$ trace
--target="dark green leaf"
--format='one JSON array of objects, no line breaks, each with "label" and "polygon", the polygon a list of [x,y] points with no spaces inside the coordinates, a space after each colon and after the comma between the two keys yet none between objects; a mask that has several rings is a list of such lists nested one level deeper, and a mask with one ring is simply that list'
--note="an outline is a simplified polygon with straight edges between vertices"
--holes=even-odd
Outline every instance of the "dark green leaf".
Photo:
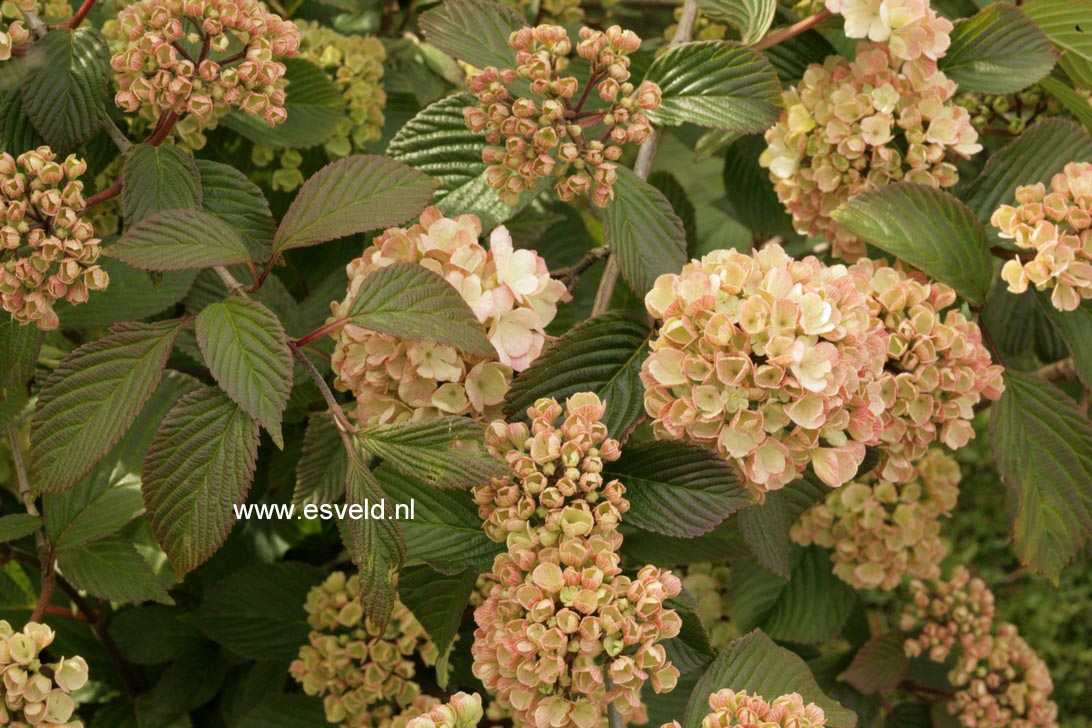
[{"label": "dark green leaf", "polygon": [[51,31],[31,45],[26,58],[26,75],[22,90],[26,112],[46,142],[60,152],[70,152],[93,135],[101,125],[106,112],[107,81],[110,73],[107,42],[97,29],[85,26],[74,31],[60,28]]},{"label": "dark green leaf", "polygon": [[865,695],[894,689],[901,684],[909,669],[909,661],[904,650],[906,635],[895,632],[877,636],[871,639],[856,652],[848,668],[838,678],[847,682],[857,690]]},{"label": "dark green leaf", "polygon": [[508,467],[484,451],[482,426],[464,417],[440,417],[421,422],[411,422],[370,427],[359,433],[358,440],[366,451],[406,474],[420,479],[435,487],[467,489],[489,483],[492,478],[503,477],[508,471]]},{"label": "dark green leaf", "polygon": [[1039,25],[1050,39],[1064,52],[1060,64],[1077,84],[1084,88],[1092,87],[1092,36],[1082,24],[1087,24],[1092,16],[1092,0],[1034,0],[1023,7],[1027,15]]},{"label": "dark green leaf", "polygon": [[330,724],[326,720],[321,701],[316,698],[297,694],[276,694],[263,701],[242,719],[235,728],[327,728]]},{"label": "dark green leaf", "polygon": [[[377,625],[386,625],[393,607],[395,595],[394,578],[401,568],[406,556],[406,538],[395,519],[395,511],[390,499],[383,491],[371,470],[354,457],[349,463],[346,481],[346,505],[359,505],[365,514],[364,518],[346,518],[341,525],[343,539],[353,561],[359,569],[360,578],[361,602],[368,617]],[[384,511],[388,511],[383,519],[370,518],[371,504],[383,503]]]},{"label": "dark green leaf", "polygon": [[1078,119],[1086,131],[1092,132],[1092,104],[1088,104],[1088,99],[1073,88],[1064,80],[1052,74],[1041,80],[1040,85],[1056,100]]},{"label": "dark green leaf", "polygon": [[125,603],[138,603],[149,600],[169,602],[169,597],[163,585],[151,567],[128,540],[118,537],[113,537],[62,551],[58,556],[57,564],[62,575],[76,588],[112,602]]},{"label": "dark green leaf", "polygon": [[195,647],[203,638],[196,628],[180,620],[176,609],[161,605],[149,605],[122,610],[110,622],[109,631],[126,661],[142,665],[154,665],[169,662]]},{"label": "dark green leaf", "polygon": [[747,544],[762,565],[775,574],[788,578],[790,573],[789,559],[791,547],[789,532],[792,526],[804,511],[824,499],[829,489],[815,478],[806,475],[781,489],[767,493],[764,503],[753,505],[740,513],[740,529]]},{"label": "dark green leaf", "polygon": [[[478,575],[475,571],[466,571],[460,574],[450,575],[439,574],[426,566],[413,566],[404,569],[399,578],[398,591],[400,599],[419,621],[442,656],[449,652],[457,635],[471,594],[474,590]],[[440,675],[438,666],[438,677],[442,685],[447,675]]]},{"label": "dark green leaf", "polygon": [[793,230],[791,218],[778,198],[767,173],[758,165],[758,158],[767,145],[761,136],[753,135],[738,140],[726,148],[723,178],[727,199],[734,217],[756,234],[762,236],[792,236]]},{"label": "dark green leaf", "polygon": [[276,226],[269,204],[260,188],[238,170],[226,164],[200,159],[196,161],[203,193],[203,211],[220,219],[242,234],[248,243],[248,249],[254,261],[264,261],[268,259]]},{"label": "dark green leaf", "polygon": [[121,196],[126,226],[136,223],[157,212],[175,209],[195,210],[200,208],[202,197],[197,168],[192,158],[170,145],[154,146],[150,144],[141,144],[134,147],[126,154],[122,174],[123,187]]},{"label": "dark green leaf", "polygon": [[1023,89],[1046,76],[1055,63],[1057,52],[1044,32],[1018,7],[1005,3],[998,2],[988,6],[972,17],[956,21],[951,37],[951,43],[946,55],[939,60],[939,68],[963,89],[984,93],[999,94],[1011,94]]},{"label": "dark green leaf", "polygon": [[0,543],[11,542],[33,533],[43,524],[39,517],[28,514],[15,513],[10,515],[0,516]]},{"label": "dark green leaf", "polygon": [[1092,303],[1086,300],[1076,310],[1069,312],[1058,311],[1050,302],[1048,293],[1036,292],[1035,297],[1039,309],[1060,333],[1071,353],[1078,376],[1086,387],[1092,388]]},{"label": "dark green leaf", "polygon": [[13,387],[23,387],[33,376],[43,335],[42,331],[33,325],[20,324],[5,313],[0,318],[0,391]]},{"label": "dark green leaf", "polygon": [[339,500],[344,493],[348,464],[348,455],[336,426],[329,415],[324,412],[310,416],[304,436],[302,454],[297,464],[295,488],[292,501],[299,506],[308,503],[333,503]]},{"label": "dark green leaf", "polygon": [[25,110],[22,95],[18,89],[14,89],[3,94],[3,98],[0,102],[0,151],[5,151],[13,156],[17,156],[28,150],[43,146],[45,142],[34,127]]},{"label": "dark green leaf", "polygon": [[419,23],[427,41],[446,53],[477,68],[495,67],[500,68],[515,68],[515,52],[507,45],[511,33],[526,25],[526,21],[520,13],[512,7],[490,0],[446,0],[442,6],[422,14]]},{"label": "dark green leaf", "polygon": [[136,321],[148,318],[163,312],[181,300],[190,288],[197,274],[197,270],[169,271],[158,275],[156,281],[145,271],[130,266],[118,260],[103,256],[98,263],[110,276],[110,286],[104,291],[96,292],[87,302],[75,306],[62,301],[55,306],[63,329],[78,329],[109,325],[125,321]]},{"label": "dark green leaf", "polygon": [[130,227],[117,242],[104,248],[103,252],[132,266],[146,270],[165,271],[208,267],[246,262],[250,256],[243,236],[218,218],[196,210],[170,210],[154,214]]}]

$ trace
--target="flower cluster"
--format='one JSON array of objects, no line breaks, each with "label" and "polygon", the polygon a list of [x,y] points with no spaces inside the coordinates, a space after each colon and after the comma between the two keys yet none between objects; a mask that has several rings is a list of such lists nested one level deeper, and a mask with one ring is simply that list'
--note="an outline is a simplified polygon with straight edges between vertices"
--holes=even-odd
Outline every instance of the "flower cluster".
[{"label": "flower cluster", "polygon": [[861,256],[865,250],[864,243],[834,220],[831,213],[854,194],[902,180],[938,187],[952,187],[958,179],[957,169],[946,157],[948,151],[965,157],[981,149],[967,110],[951,102],[956,86],[943,73],[920,62],[901,62],[886,46],[861,43],[853,62],[836,55],[828,58],[823,65],[811,64],[800,83],[782,95],[786,110],[777,125],[766,132],[768,147],[759,158],[761,166],[768,168],[778,196],[793,218],[795,227],[801,234],[826,236],[832,244],[834,254],[851,260]]},{"label": "flower cluster", "polygon": [[844,265],[825,267],[815,256],[793,261],[777,244],[748,255],[732,250],[715,251],[686,265],[680,274],[661,275],[645,299],[648,311],[663,322],[640,373],[645,389],[644,404],[660,439],[690,439],[711,447],[739,468],[750,488],[758,494],[783,487],[811,464],[819,477],[832,488],[843,484],[857,472],[868,445],[878,444],[882,430],[880,390],[872,385],[881,373],[885,357],[883,339],[870,334],[868,307]]},{"label": "flower cluster", "polygon": [[953,450],[965,446],[975,435],[971,422],[975,407],[982,399],[997,400],[1003,389],[1001,365],[993,365],[978,325],[952,306],[957,296],[946,284],[931,282],[921,273],[888,266],[884,260],[862,259],[849,268],[852,277],[868,302],[869,314],[881,331],[887,352],[887,363],[879,381],[883,405],[883,420],[881,478],[899,483],[914,477],[914,463],[925,456],[929,445],[938,439]]},{"label": "flower cluster", "polygon": [[309,644],[301,647],[298,659],[291,663],[290,673],[308,695],[322,696],[327,720],[349,728],[394,728],[393,717],[407,709],[411,712],[401,716],[404,720],[434,708],[438,701],[421,694],[420,686],[413,680],[415,672],[413,657],[419,657],[425,664],[432,665],[438,656],[436,648],[412,613],[397,600],[387,627],[381,630],[365,617],[360,600],[360,582],[356,575],[347,578],[343,572],[333,572],[323,583],[310,590],[305,606],[310,626]]},{"label": "flower cluster", "polygon": [[[629,55],[640,47],[640,37],[615,25],[604,32],[582,27],[576,53],[590,63],[590,76],[581,94],[577,77],[564,74],[573,47],[567,31],[561,26],[541,25],[513,32],[508,43],[516,52],[516,69],[487,68],[470,80],[469,89],[477,95],[479,104],[464,108],[465,123],[472,131],[485,133],[488,145],[483,150],[483,161],[488,164],[487,183],[510,205],[524,192],[536,189],[543,178],[558,177],[554,189],[563,201],[588,193],[593,203],[601,207],[613,197],[613,185],[617,178],[616,164],[626,143],[642,143],[652,132],[645,112],[660,106],[660,88],[645,80],[636,89],[630,81]],[[513,96],[511,86],[519,79],[529,81],[532,98]],[[585,107],[592,88],[606,105],[594,109]]]},{"label": "flower cluster", "polygon": [[641,689],[647,682],[656,693],[673,689],[679,674],[659,643],[678,634],[682,619],[664,603],[681,592],[681,582],[670,573],[647,565],[631,578],[621,573],[619,548],[623,537],[616,530],[620,514],[628,509],[622,484],[602,482],[603,461],[618,457],[618,444],[609,438],[601,421],[605,407],[593,393],[573,394],[564,407],[546,398],[527,411],[532,426],[495,424],[490,427],[489,445],[514,467],[512,477],[477,490],[475,495],[492,538],[507,541],[507,551],[497,556],[490,577],[495,582],[483,604],[475,610],[474,674],[520,722],[557,728],[593,728],[602,724],[608,703],[613,703],[625,719],[639,714]]},{"label": "flower cluster", "polygon": [[948,708],[967,728],[1028,728],[1057,725],[1057,707],[1049,698],[1053,685],[1046,665],[1020,635],[1014,625],[1006,623],[995,624],[994,596],[982,580],[971,576],[965,567],[958,567],[950,580],[939,580],[927,585],[917,580],[911,583],[912,600],[903,611],[900,628],[906,631],[920,629],[920,633],[906,641],[905,652],[912,658],[924,653],[934,662],[945,662],[955,652],[955,665],[947,676],[957,690]]},{"label": "flower cluster", "polygon": [[482,720],[483,712],[481,697],[477,694],[470,694],[458,692],[445,704],[435,706],[427,712],[410,720],[405,728],[474,728]]},{"label": "flower cluster", "polygon": [[906,574],[923,579],[937,579],[940,575],[939,564],[948,551],[940,536],[940,518],[951,512],[957,499],[960,474],[958,463],[938,449],[931,449],[923,459],[915,464],[915,478],[906,483],[898,484],[870,475],[830,492],[824,501],[805,512],[791,530],[792,539],[803,546],[814,544],[833,549],[834,574],[857,589],[881,588],[889,591],[898,586]]},{"label": "flower cluster", "polygon": [[23,11],[32,12],[45,21],[55,23],[66,20],[72,15],[72,6],[65,0],[13,0],[9,0],[0,4],[0,61],[9,60],[13,54],[24,52],[25,48],[21,48],[31,39],[31,33],[25,22]]},{"label": "flower cluster", "polygon": [[930,6],[929,0],[826,0],[826,8],[832,12],[841,14],[845,21],[844,29],[847,37],[886,43],[895,59],[906,60],[927,59],[933,63],[945,54],[950,44],[950,36],[954,24],[940,16]]},{"label": "flower cluster", "polygon": [[297,55],[301,35],[292,23],[268,12],[259,0],[140,0],[118,12],[117,31],[127,42],[110,58],[120,88],[114,99],[119,107],[133,113],[149,107],[159,116],[192,114],[200,122],[207,122],[225,114],[230,107],[238,107],[247,113],[261,116],[271,125],[285,121],[285,66],[275,58]]},{"label": "flower cluster", "polygon": [[1054,307],[1062,311],[1073,311],[1079,307],[1082,300],[1092,298],[1092,163],[1072,162],[1052,178],[1049,193],[1043,183],[1018,187],[1016,191],[1016,206],[1003,205],[991,216],[991,223],[999,229],[1001,238],[1012,239],[1018,248],[1035,252],[1030,260],[1014,259],[1006,262],[1001,273],[1011,292],[1018,293],[1026,291],[1030,282],[1039,290],[1052,289],[1051,300]]},{"label": "flower cluster", "polygon": [[[814,703],[805,704],[801,695],[797,693],[782,695],[770,702],[758,695],[749,695],[745,690],[736,692],[730,689],[723,689],[710,695],[708,701],[711,712],[703,719],[702,728],[729,728],[735,726],[742,728],[821,728],[827,725],[824,711]],[[664,723],[661,728],[679,728],[679,722]]]},{"label": "flower cluster", "polygon": [[51,644],[55,634],[47,625],[30,622],[19,633],[6,621],[0,620],[0,725],[16,728],[83,728],[83,722],[73,718],[76,705],[69,693],[84,686],[88,678],[88,665],[82,657],[62,658],[57,663],[43,663],[41,652]]},{"label": "flower cluster", "polygon": [[539,354],[545,341],[544,328],[556,315],[557,303],[569,297],[562,282],[551,279],[545,261],[532,250],[515,250],[509,232],[502,226],[491,231],[488,251],[479,244],[480,220],[471,214],[447,219],[433,206],[421,213],[420,222],[407,229],[394,227],[383,232],[363,254],[348,265],[348,296],[340,303],[333,303],[331,322],[339,320],[351,305],[364,279],[376,270],[400,262],[416,262],[442,276],[456,288],[484,326],[497,352],[497,360],[470,356],[442,344],[401,339],[348,324],[332,334],[337,343],[331,360],[338,388],[351,391],[357,400],[356,417],[365,426],[439,414],[496,414],[511,382],[512,371],[524,371]]},{"label": "flower cluster", "polygon": [[62,298],[75,305],[87,301],[90,292],[104,290],[109,282],[109,275],[96,264],[100,254],[100,240],[94,237],[94,227],[80,216],[85,207],[81,177],[87,170],[87,163],[71,154],[61,162],[49,147],[40,147],[14,158],[9,154],[0,152],[0,305],[20,322],[36,324],[41,329],[54,329],[60,323],[53,304]]},{"label": "flower cluster", "polygon": [[710,645],[719,650],[739,636],[739,628],[729,620],[728,601],[730,590],[731,571],[729,566],[723,564],[695,563],[687,566],[681,580],[686,591],[693,596],[696,602],[698,615],[709,636]]}]

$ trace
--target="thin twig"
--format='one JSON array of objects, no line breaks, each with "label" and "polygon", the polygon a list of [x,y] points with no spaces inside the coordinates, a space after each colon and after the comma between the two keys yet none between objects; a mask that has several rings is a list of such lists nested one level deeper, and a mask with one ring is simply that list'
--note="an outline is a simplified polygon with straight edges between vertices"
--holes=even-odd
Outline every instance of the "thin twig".
[{"label": "thin twig", "polygon": [[761,51],[792,38],[820,24],[832,15],[830,10],[824,8],[813,15],[775,33],[766,36],[751,46],[752,50]]},{"label": "thin twig", "polygon": [[238,296],[249,299],[246,286],[238,281],[224,266],[214,266],[214,270],[219,276],[226,286],[228,290],[229,294]]},{"label": "thin twig", "polygon": [[84,209],[77,214],[82,217],[90,212],[97,205],[120,194],[123,188],[123,182],[120,173],[114,183],[108,188],[97,193],[86,199]]},{"label": "thin twig", "polygon": [[574,265],[551,271],[550,275],[564,283],[567,290],[571,292],[578,283],[582,274],[596,262],[609,254],[609,246],[603,246],[594,247],[586,253],[583,258]]},{"label": "thin twig", "polygon": [[348,322],[348,318],[340,318],[328,323],[298,339],[293,340],[294,344],[302,348],[330,333],[339,329]]},{"label": "thin twig", "polygon": [[[608,704],[607,708],[608,718],[608,724],[609,728],[623,728],[625,724],[620,712],[612,699]],[[608,693],[614,689],[613,682],[608,674],[604,671],[605,686]]]},{"label": "thin twig", "polygon": [[[44,531],[40,526],[35,532],[35,540],[38,553],[38,566],[41,576],[41,587],[39,597],[31,616],[30,622],[39,622],[50,602],[55,584],[55,573],[53,561],[53,553]],[[37,518],[41,517],[31,490],[27,471],[20,441],[17,420],[6,424],[6,430],[12,454],[12,458],[21,498],[29,515]]]},{"label": "thin twig", "polygon": [[106,116],[103,122],[104,128],[108,135],[122,154],[125,154],[132,148],[133,144],[112,119]]},{"label": "thin twig", "polygon": [[44,37],[48,31],[48,27],[39,17],[36,13],[31,10],[21,10],[22,14],[27,25],[38,38]]}]

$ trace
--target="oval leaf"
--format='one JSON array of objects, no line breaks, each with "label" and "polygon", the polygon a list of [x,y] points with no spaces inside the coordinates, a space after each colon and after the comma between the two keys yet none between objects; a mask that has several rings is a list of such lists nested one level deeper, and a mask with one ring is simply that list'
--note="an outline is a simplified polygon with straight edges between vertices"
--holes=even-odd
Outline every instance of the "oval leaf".
[{"label": "oval leaf", "polygon": [[107,85],[110,72],[108,43],[97,29],[85,26],[73,31],[63,28],[54,29],[31,45],[25,61],[26,74],[22,92],[26,112],[47,143],[60,153],[70,152],[93,135],[100,127],[106,112]]},{"label": "oval leaf", "polygon": [[789,530],[803,512],[825,498],[830,489],[809,473],[802,478],[793,481],[783,488],[767,493],[765,501],[751,506],[741,512],[739,520],[740,529],[749,549],[766,569],[788,579],[790,572],[789,562],[792,545]]},{"label": "oval leaf", "polygon": [[703,14],[713,20],[727,21],[739,30],[741,41],[746,44],[753,44],[764,36],[774,20],[777,8],[777,0],[698,0],[697,4]]},{"label": "oval leaf", "polygon": [[343,495],[348,465],[348,456],[337,427],[330,415],[324,412],[312,415],[305,430],[301,456],[297,464],[293,503],[300,506],[310,503],[335,503]]},{"label": "oval leaf", "polygon": [[226,164],[205,160],[195,160],[203,193],[202,205],[205,212],[218,218],[243,235],[246,240],[253,260],[260,262],[268,260],[276,225],[268,202],[260,188],[238,170]]},{"label": "oval leaf", "polygon": [[122,203],[127,227],[157,212],[175,209],[199,209],[201,200],[201,190],[198,180],[198,172],[193,159],[170,145],[155,146],[148,144],[141,144],[132,148],[125,157],[122,172]]},{"label": "oval leaf", "polygon": [[515,68],[515,51],[507,45],[510,34],[527,24],[523,16],[512,7],[490,0],[447,0],[441,7],[422,13],[419,23],[427,41],[444,52],[477,68]]},{"label": "oval leaf", "polygon": [[242,235],[216,217],[196,210],[168,210],[153,215],[132,226],[117,242],[104,248],[104,253],[135,267],[146,270],[165,271],[201,268],[245,262],[251,259]]},{"label": "oval leaf", "polygon": [[907,637],[900,633],[889,633],[873,637],[857,651],[847,669],[838,678],[848,683],[856,690],[866,695],[894,689],[900,685],[908,672],[910,664],[903,648]]},{"label": "oval leaf", "polygon": [[[366,451],[406,474],[419,478],[435,487],[467,489],[489,483],[492,478],[504,476],[509,470],[505,465],[487,453],[484,448],[482,426],[464,417],[440,417],[423,422],[411,422],[371,427],[358,434],[358,441]],[[472,450],[466,445],[477,445]],[[455,447],[460,442],[464,447]]]},{"label": "oval leaf", "polygon": [[992,94],[1010,94],[1021,90],[1045,77],[1054,65],[1057,53],[1046,34],[1018,7],[1004,3],[993,3],[972,17],[957,21],[951,36],[951,43],[946,55],[939,60],[939,68],[963,89]]},{"label": "oval leaf", "polygon": [[[354,457],[348,464],[345,499],[348,506],[359,505],[363,510],[364,518],[347,518],[340,524],[343,540],[353,561],[359,568],[361,602],[368,617],[381,627],[386,625],[394,604],[395,592],[394,579],[404,562],[406,554],[406,540],[402,530],[394,518],[395,510],[390,498],[385,495],[371,470]],[[387,514],[385,518],[377,519],[370,518],[371,506],[381,502]]]},{"label": "oval leaf", "polygon": [[63,576],[76,588],[108,601],[122,603],[138,603],[150,600],[169,603],[171,599],[153,569],[128,540],[119,537],[106,539],[63,551],[58,558],[58,567]]}]

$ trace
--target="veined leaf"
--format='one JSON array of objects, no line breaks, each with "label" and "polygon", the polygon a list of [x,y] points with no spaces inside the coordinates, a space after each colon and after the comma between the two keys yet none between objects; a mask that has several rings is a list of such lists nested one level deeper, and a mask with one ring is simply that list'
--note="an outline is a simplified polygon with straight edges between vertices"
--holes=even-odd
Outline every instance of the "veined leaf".
[{"label": "veined leaf", "polygon": [[1092,303],[1085,301],[1076,310],[1068,312],[1059,311],[1050,302],[1048,293],[1035,291],[1036,302],[1046,319],[1050,321],[1060,334],[1070,351],[1079,379],[1088,387],[1092,387]]},{"label": "veined leaf", "polygon": [[1061,570],[1085,543],[1092,525],[1092,423],[1077,404],[1054,385],[1030,375],[1008,370],[1005,379],[1006,388],[1000,400],[991,408],[990,433],[995,462],[1005,484],[1015,492],[1017,504],[1014,532],[1016,552],[1021,561],[1056,582]]},{"label": "veined leaf", "polygon": [[991,258],[985,230],[970,208],[948,193],[928,186],[899,182],[857,195],[833,212],[833,217],[851,232],[949,285],[970,303],[981,304],[993,281]]},{"label": "veined leaf", "polygon": [[311,415],[304,435],[303,449],[296,471],[296,482],[292,500],[297,506],[309,503],[333,503],[340,499],[344,492],[348,465],[348,455],[332,418],[326,413]]},{"label": "veined leaf", "polygon": [[369,274],[362,283],[347,312],[348,324],[405,339],[431,341],[447,345],[477,356],[495,358],[496,351],[474,313],[456,289],[438,274],[415,263],[396,263]]},{"label": "veined leaf", "polygon": [[437,677],[443,688],[446,681],[446,673],[441,673],[440,665],[452,646],[458,631],[471,594],[474,590],[478,575],[474,570],[454,575],[439,574],[426,566],[413,566],[405,568],[399,577],[398,590],[400,599],[419,621],[442,656],[437,665]]},{"label": "veined leaf", "polygon": [[741,40],[745,44],[753,44],[764,36],[773,22],[777,8],[776,0],[699,0],[697,4],[703,14],[714,20],[724,20],[739,29]]},{"label": "veined leaf", "polygon": [[328,728],[329,724],[326,720],[322,704],[318,698],[300,694],[276,693],[261,701],[235,724],[239,728]]},{"label": "veined leaf", "polygon": [[606,205],[603,215],[605,241],[619,258],[623,276],[636,295],[642,297],[651,289],[658,275],[678,272],[686,262],[686,234],[682,223],[662,193],[638,177],[629,168],[619,167],[617,180],[614,189],[615,197]]},{"label": "veined leaf", "polygon": [[682,725],[686,728],[699,728],[704,716],[709,713],[708,695],[726,687],[738,692],[742,690],[769,698],[795,692],[801,694],[805,702],[813,702],[823,709],[829,728],[854,728],[857,723],[856,715],[822,693],[804,661],[793,653],[777,645],[760,630],[755,630],[726,646],[706,671],[691,694]]},{"label": "veined leaf", "polygon": [[947,53],[938,62],[939,68],[951,79],[967,90],[995,94],[1012,94],[1044,78],[1053,66],[1058,55],[1046,34],[1017,6],[998,2],[985,7],[972,17],[956,21]]},{"label": "veined leaf", "polygon": [[132,266],[146,270],[166,271],[208,267],[241,263],[250,259],[246,244],[241,234],[216,217],[196,210],[169,210],[157,213],[131,226],[117,242],[104,248],[103,252]]},{"label": "veined leaf", "polygon": [[504,476],[508,471],[507,466],[484,451],[482,426],[464,417],[442,417],[420,422],[412,422],[369,427],[358,434],[358,441],[367,452],[382,459],[391,466],[410,476],[419,478],[436,487],[465,489],[489,483],[492,478]]},{"label": "veined leaf", "polygon": [[43,332],[35,326],[22,324],[14,320],[5,312],[0,318],[0,390],[23,385],[33,377],[39,351],[43,337]]},{"label": "veined leaf", "polygon": [[394,517],[391,499],[383,491],[371,470],[354,457],[349,462],[346,484],[346,504],[361,506],[368,517],[371,503],[383,502],[385,511],[390,506],[392,511],[382,520],[367,517],[359,519],[347,518],[341,525],[343,540],[353,561],[359,569],[360,577],[361,601],[368,616],[376,625],[385,626],[393,608],[395,593],[394,578],[401,568],[406,556],[406,538]]},{"label": "veined leaf", "polygon": [[35,149],[40,146],[45,145],[45,141],[35,128],[26,112],[22,95],[18,89],[13,89],[4,93],[0,106],[0,150],[16,156],[29,149]]},{"label": "veined leaf", "polygon": [[180,610],[162,605],[147,605],[118,611],[110,622],[109,631],[126,661],[141,665],[155,665],[169,662],[195,647],[203,638],[197,629],[179,619]]},{"label": "veined leaf", "polygon": [[779,200],[767,173],[758,163],[759,156],[766,147],[765,141],[759,134],[738,139],[725,149],[723,176],[724,186],[732,215],[754,233],[763,236],[780,235],[790,237],[794,235],[791,218]]},{"label": "veined leaf", "polygon": [[618,460],[604,464],[604,480],[618,479],[625,486],[631,509],[625,513],[625,520],[641,528],[665,535],[679,537],[694,537],[710,531],[731,514],[750,504],[752,500],[727,462],[708,449],[682,442],[655,441],[628,445]]},{"label": "veined leaf", "polygon": [[281,432],[281,420],[292,387],[293,363],[285,332],[277,316],[259,302],[236,297],[229,297],[202,310],[196,318],[196,336],[206,363],[218,384],[241,408],[267,430],[277,446],[283,449],[284,444]]},{"label": "veined leaf", "polygon": [[112,602],[127,603],[138,603],[151,600],[170,603],[170,599],[163,585],[151,567],[128,540],[120,537],[112,537],[65,550],[58,555],[58,568],[67,580],[76,588]]},{"label": "veined leaf", "polygon": [[259,438],[258,424],[221,391],[213,387],[205,387],[182,397],[166,415],[151,444],[142,472],[144,502],[157,540],[166,552],[179,579],[211,557],[227,537],[235,521],[233,505],[244,503],[252,481]]},{"label": "veined leaf", "polygon": [[15,513],[0,517],[0,543],[11,542],[33,533],[43,524],[39,517],[24,513]]},{"label": "veined leaf", "polygon": [[662,102],[659,108],[647,113],[654,123],[664,125],[690,123],[742,133],[759,133],[774,124],[780,116],[780,85],[774,68],[764,56],[740,44],[728,41],[697,41],[675,46],[656,58],[646,74],[646,79],[659,85],[662,92]]},{"label": "veined leaf", "polygon": [[648,343],[651,333],[649,326],[628,312],[616,311],[604,314],[579,324],[558,339],[548,343],[531,367],[517,376],[506,398],[505,413],[510,418],[524,418],[527,409],[542,397],[552,397],[560,401],[577,392],[594,392],[604,401],[606,408],[603,420],[612,436],[620,437],[631,428],[643,412],[643,388],[639,380],[640,369],[648,353]]},{"label": "veined leaf", "polygon": [[1092,132],[1092,108],[1087,99],[1070,86],[1062,77],[1056,77],[1056,74],[1051,74],[1040,81],[1041,86],[1068,111],[1078,119],[1086,131]]},{"label": "veined leaf", "polygon": [[909,660],[904,652],[905,635],[895,632],[876,636],[863,645],[855,654],[849,666],[839,677],[860,692],[867,695],[896,688],[903,680],[909,669]]},{"label": "veined leaf", "polygon": [[1060,64],[1077,84],[1084,88],[1092,87],[1092,39],[1086,27],[1082,29],[1082,23],[1087,24],[1088,18],[1092,17],[1092,0],[1033,0],[1023,7],[1028,16],[1039,25],[1054,44],[1064,51]]},{"label": "veined leaf", "polygon": [[243,235],[248,244],[248,249],[253,260],[257,262],[265,262],[270,256],[270,250],[276,226],[269,204],[260,188],[241,172],[230,165],[199,158],[196,162],[203,194],[202,207],[205,212],[218,218]]},{"label": "veined leaf", "polygon": [[154,146],[146,143],[134,147],[125,155],[122,173],[123,186],[121,198],[127,227],[148,217],[157,212],[175,209],[195,210],[200,207],[202,197],[197,168],[193,159],[171,145]]},{"label": "veined leaf", "polygon": [[767,493],[765,503],[752,505],[741,512],[739,522],[741,532],[749,548],[763,566],[773,573],[788,579],[790,572],[790,560],[791,543],[789,534],[791,527],[804,511],[824,499],[829,489],[816,478],[807,474],[803,478],[797,479],[781,489]]},{"label": "veined leaf", "polygon": [[55,307],[63,329],[78,329],[105,326],[121,322],[142,320],[163,312],[181,300],[190,288],[197,274],[197,270],[168,271],[160,275],[158,282],[154,281],[147,271],[130,266],[118,260],[104,256],[97,262],[110,276],[110,286],[104,291],[99,291],[86,302],[75,306],[60,300]]},{"label": "veined leaf", "polygon": [[282,220],[273,240],[273,255],[290,249],[314,245],[337,238],[399,224],[419,214],[430,198],[437,184],[426,175],[394,159],[372,155],[354,155],[326,165],[303,185]]},{"label": "veined leaf", "polygon": [[490,0],[447,0],[441,6],[422,14],[419,23],[427,41],[444,52],[477,68],[495,67],[500,68],[515,68],[515,51],[507,45],[511,33],[528,24],[523,16],[512,7]]},{"label": "veined leaf", "polygon": [[73,30],[62,28],[54,29],[30,46],[25,62],[26,76],[22,88],[24,106],[29,117],[44,139],[60,153],[69,152],[91,137],[100,127],[105,114],[109,73],[109,50],[106,41],[99,30],[86,26]]},{"label": "veined leaf", "polygon": [[32,455],[35,493],[60,492],[74,485],[118,442],[156,389],[180,326],[179,320],[151,324],[125,324],[114,327],[106,337],[78,348],[56,368],[43,387],[32,421]]}]

